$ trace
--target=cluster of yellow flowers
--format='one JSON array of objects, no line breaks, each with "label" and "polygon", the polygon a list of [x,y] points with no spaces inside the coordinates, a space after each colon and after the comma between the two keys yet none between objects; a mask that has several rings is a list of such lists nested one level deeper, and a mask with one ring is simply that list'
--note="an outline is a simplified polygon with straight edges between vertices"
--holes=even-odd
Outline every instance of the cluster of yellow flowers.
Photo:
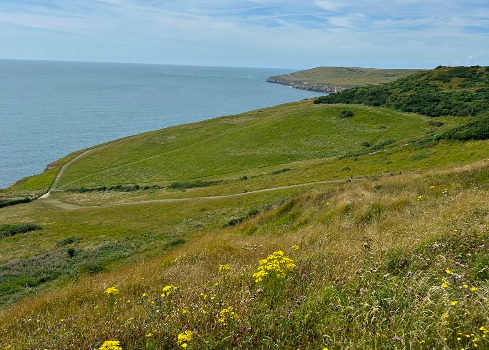
[{"label": "cluster of yellow flowers", "polygon": [[[448,281],[444,278],[441,279],[442,283],[442,285],[441,283],[442,288],[448,288],[449,286]],[[464,283],[462,287],[466,289],[469,289],[469,285]],[[449,275],[453,274],[452,273],[452,271],[448,269],[445,272]],[[474,287],[470,287],[470,291],[475,292],[476,290],[476,288]]]},{"label": "cluster of yellow flowers", "polygon": [[103,293],[107,293],[109,295],[115,295],[119,294],[119,290],[115,287],[110,287]]},{"label": "cluster of yellow flowers", "polygon": [[230,307],[224,309],[220,311],[218,321],[219,322],[223,325],[227,325],[230,320],[239,320],[239,316],[233,311],[233,307],[232,306],[228,306]]},{"label": "cluster of yellow flowers", "polygon": [[300,249],[299,245],[293,245],[292,248],[294,250],[299,250]]},{"label": "cluster of yellow flowers", "polygon": [[178,289],[176,286],[171,285],[167,285],[162,289],[163,293],[162,292],[161,297],[168,297],[173,295],[176,294],[176,293]]},{"label": "cluster of yellow flowers", "polygon": [[267,257],[266,259],[260,260],[259,265],[257,272],[253,274],[253,279],[254,277],[256,283],[261,283],[264,279],[269,278],[284,279],[290,271],[292,271],[296,266],[293,261],[293,260],[285,256],[283,251],[277,251]]},{"label": "cluster of yellow flowers", "polygon": [[185,348],[189,345],[188,344],[192,339],[192,332],[188,330],[187,330],[182,333],[178,334],[177,341],[180,346],[184,348]]},{"label": "cluster of yellow flowers", "polygon": [[225,274],[229,272],[231,272],[232,269],[231,268],[229,264],[224,264],[226,265],[220,265],[219,267],[219,271],[221,274]]},{"label": "cluster of yellow flowers", "polygon": [[120,345],[120,342],[118,341],[105,341],[99,349],[100,350],[122,350],[122,347],[118,346]]},{"label": "cluster of yellow flowers", "polygon": [[[473,333],[464,335],[463,333],[458,333],[457,340],[458,341],[463,343],[463,339],[470,340],[470,341],[475,349],[479,346],[477,343],[480,340],[477,335]],[[482,337],[482,338],[486,338],[486,334],[489,333],[489,330],[488,330],[483,326],[478,329],[483,332]],[[465,350],[463,347],[461,350]],[[447,340],[447,338],[444,339]]]}]

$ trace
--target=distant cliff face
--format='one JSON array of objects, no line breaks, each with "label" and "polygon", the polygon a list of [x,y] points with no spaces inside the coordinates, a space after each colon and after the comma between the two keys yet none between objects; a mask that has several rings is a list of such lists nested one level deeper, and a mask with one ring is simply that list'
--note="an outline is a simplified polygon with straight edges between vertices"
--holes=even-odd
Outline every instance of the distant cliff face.
[{"label": "distant cliff face", "polygon": [[289,86],[298,89],[309,90],[327,93],[334,93],[355,87],[386,84],[394,81],[420,72],[420,70],[406,69],[382,69],[354,67],[318,67],[310,69],[281,75],[268,77],[267,82]]},{"label": "distant cliff face", "polygon": [[332,93],[339,92],[355,86],[340,86],[317,84],[312,84],[306,81],[297,80],[295,81],[291,81],[283,79],[277,76],[272,76],[265,81],[269,83],[274,83],[283,85],[298,89],[328,93]]}]

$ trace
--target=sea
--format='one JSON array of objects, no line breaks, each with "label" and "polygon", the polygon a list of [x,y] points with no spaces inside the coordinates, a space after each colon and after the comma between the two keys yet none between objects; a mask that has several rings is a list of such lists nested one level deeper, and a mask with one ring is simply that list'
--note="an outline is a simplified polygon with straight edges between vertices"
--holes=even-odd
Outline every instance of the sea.
[{"label": "sea", "polygon": [[294,89],[284,86],[264,82],[268,76],[288,73],[295,70],[272,69],[133,64],[14,60],[0,60],[0,188],[5,188],[14,181],[42,172],[46,165],[74,151],[119,138],[165,127],[199,121],[225,115],[229,115],[322,95],[315,92]]}]

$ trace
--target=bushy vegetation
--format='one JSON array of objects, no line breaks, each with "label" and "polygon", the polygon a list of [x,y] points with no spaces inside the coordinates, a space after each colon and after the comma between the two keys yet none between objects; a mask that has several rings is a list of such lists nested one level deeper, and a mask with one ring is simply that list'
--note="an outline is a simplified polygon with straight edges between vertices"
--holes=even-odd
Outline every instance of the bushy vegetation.
[{"label": "bushy vegetation", "polygon": [[355,88],[316,99],[315,103],[333,104],[337,103],[356,104],[363,104],[371,106],[384,106],[407,112],[412,112],[433,117],[445,115],[462,116],[474,116],[489,109],[489,73],[485,68],[478,67],[439,67],[435,70],[416,74],[385,85]]},{"label": "bushy vegetation", "polygon": [[7,200],[0,202],[0,208],[8,207],[11,206],[19,204],[28,203],[32,201],[32,199],[28,197],[23,197],[25,198],[17,199]]},{"label": "bushy vegetation", "polygon": [[222,182],[221,180],[211,181],[206,181],[199,180],[192,182],[188,181],[184,182],[175,182],[169,185],[168,188],[171,189],[183,190],[187,189],[196,188],[207,187],[216,185]]},{"label": "bushy vegetation", "polygon": [[0,238],[12,236],[17,235],[15,234],[26,233],[32,231],[42,230],[42,227],[36,224],[32,223],[22,223],[20,224],[10,224],[0,225]]},{"label": "bushy vegetation", "polygon": [[122,192],[130,192],[142,190],[159,189],[164,188],[157,185],[148,186],[132,185],[127,186],[121,185],[108,186],[110,187],[105,186],[90,188],[84,188],[86,187],[70,189],[67,191],[72,192],[80,193],[99,192],[111,191]]},{"label": "bushy vegetation", "polygon": [[456,140],[484,140],[489,139],[489,115],[485,115],[485,116],[472,120],[460,126],[451,129],[441,135],[441,138]]},{"label": "bushy vegetation", "polygon": [[342,119],[346,118],[350,118],[354,116],[354,113],[352,111],[348,110],[342,110],[338,116],[338,118]]}]

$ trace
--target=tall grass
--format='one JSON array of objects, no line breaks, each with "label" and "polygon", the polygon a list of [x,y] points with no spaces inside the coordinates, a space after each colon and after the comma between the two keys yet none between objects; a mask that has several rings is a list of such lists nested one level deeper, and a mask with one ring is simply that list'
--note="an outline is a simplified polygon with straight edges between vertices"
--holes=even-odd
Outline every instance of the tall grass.
[{"label": "tall grass", "polygon": [[[160,258],[93,277],[85,276],[59,290],[22,301],[0,313],[0,348],[10,346],[16,349],[65,349],[98,348],[105,340],[119,340],[123,349],[167,349],[182,348],[177,335],[190,331],[191,339],[186,341],[187,349],[460,349],[489,348],[485,335],[489,326],[488,277],[485,269],[489,260],[488,234],[489,170],[487,161],[465,167],[422,174],[387,177],[376,182],[352,183],[297,196],[279,208],[258,215],[239,224],[191,240],[168,251]],[[281,251],[297,265],[272,287],[253,278],[260,261],[275,251]],[[166,285],[178,286],[178,292],[170,298],[160,296]],[[112,304],[104,291],[113,285],[120,291]],[[227,264],[232,268],[221,273],[219,267]]]}]

